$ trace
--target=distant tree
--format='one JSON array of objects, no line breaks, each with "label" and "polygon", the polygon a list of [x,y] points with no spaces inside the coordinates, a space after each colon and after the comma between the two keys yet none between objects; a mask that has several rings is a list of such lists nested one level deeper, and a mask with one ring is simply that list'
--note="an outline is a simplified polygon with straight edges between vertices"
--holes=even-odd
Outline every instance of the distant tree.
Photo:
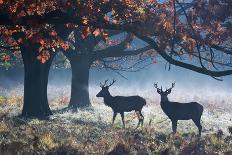
[{"label": "distant tree", "polygon": [[[89,0],[68,0],[64,1],[50,0],[31,1],[27,0],[14,1],[0,0],[0,32],[1,38],[4,42],[0,48],[10,51],[20,50],[24,64],[25,70],[25,86],[23,116],[46,116],[51,114],[47,101],[47,76],[53,58],[56,53],[54,51],[61,49],[68,51],[71,45],[66,41],[67,36],[76,29],[82,38],[90,37],[97,29],[106,30],[106,29],[123,31],[133,35],[145,42],[169,63],[211,76],[215,78],[232,74],[231,65],[231,17],[232,7],[230,2],[225,0],[191,1],[165,0],[161,2],[156,0],[150,0],[146,1],[134,0],[110,1],[100,0],[95,1]],[[7,61],[13,57],[13,54],[2,54],[2,61]],[[108,49],[107,53],[97,51],[95,56],[110,57]],[[78,60],[76,56],[72,57],[69,53],[67,57]],[[60,31],[65,25],[68,31]],[[84,53],[79,61],[85,60]],[[85,45],[81,44],[80,50]],[[82,65],[87,62],[77,64]]]}]

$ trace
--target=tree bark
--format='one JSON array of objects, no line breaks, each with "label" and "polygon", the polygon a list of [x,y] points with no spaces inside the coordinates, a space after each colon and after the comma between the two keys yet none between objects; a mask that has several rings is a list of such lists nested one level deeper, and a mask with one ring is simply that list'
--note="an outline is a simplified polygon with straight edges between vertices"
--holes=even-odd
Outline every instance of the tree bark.
[{"label": "tree bark", "polygon": [[91,105],[89,95],[89,72],[91,64],[91,61],[89,56],[87,55],[83,55],[85,56],[73,56],[69,58],[72,70],[72,74],[71,91],[71,97],[70,102],[68,107],[72,109],[87,107]]},{"label": "tree bark", "polygon": [[52,113],[48,105],[47,92],[48,76],[50,67],[55,54],[54,52],[51,52],[50,59],[44,64],[40,62],[40,61],[36,59],[38,49],[38,45],[31,45],[27,46],[21,47],[21,51],[24,65],[24,103],[22,112],[22,116],[29,117],[45,117],[51,115]]}]

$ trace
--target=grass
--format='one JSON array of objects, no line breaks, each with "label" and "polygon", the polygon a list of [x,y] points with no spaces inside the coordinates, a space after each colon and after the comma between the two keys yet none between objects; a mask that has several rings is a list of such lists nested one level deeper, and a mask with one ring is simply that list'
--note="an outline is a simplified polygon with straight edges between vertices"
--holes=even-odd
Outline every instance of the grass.
[{"label": "grass", "polygon": [[[5,95],[0,96],[0,154],[6,155],[11,154],[47,154],[51,155],[56,154],[95,154],[99,155],[106,154],[112,155],[117,154],[149,154],[154,155],[162,154],[179,155],[204,154],[208,155],[225,154],[232,154],[232,135],[226,130],[232,123],[230,119],[231,117],[230,111],[217,111],[213,108],[206,109],[202,118],[203,126],[203,136],[199,139],[197,135],[197,129],[191,121],[180,121],[178,124],[178,132],[175,136],[171,134],[171,123],[162,112],[158,103],[148,104],[143,110],[145,117],[144,127],[136,129],[137,119],[134,113],[128,113],[125,115],[126,123],[126,130],[122,126],[120,115],[117,116],[114,127],[111,123],[112,119],[112,113],[111,109],[102,104],[102,101],[91,98],[93,105],[91,108],[80,110],[76,113],[69,112],[61,113],[54,113],[48,120],[28,119],[23,119],[16,116],[20,114],[22,106],[22,97],[17,93],[9,96]],[[64,93],[61,97],[55,97],[50,100],[50,105],[53,110],[67,106],[68,99],[68,95]]]}]

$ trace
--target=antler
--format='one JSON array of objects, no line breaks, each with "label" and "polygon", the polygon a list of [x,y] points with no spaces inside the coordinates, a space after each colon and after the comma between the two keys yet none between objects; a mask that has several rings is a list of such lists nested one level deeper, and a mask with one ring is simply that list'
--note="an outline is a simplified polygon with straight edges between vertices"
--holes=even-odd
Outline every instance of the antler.
[{"label": "antler", "polygon": [[159,90],[162,90],[162,86],[161,85],[161,89],[157,87],[159,86],[157,85],[158,83],[157,81],[155,84],[154,82],[154,86],[157,90],[161,91]]},{"label": "antler", "polygon": [[172,85],[168,90],[172,90],[170,89],[174,88],[175,84],[175,82],[173,82]]},{"label": "antler", "polygon": [[154,82],[154,87],[157,88],[158,88],[158,84],[157,86],[158,82],[156,82],[155,84]]},{"label": "antler", "polygon": [[172,83],[172,88],[174,88],[175,84],[175,82]]},{"label": "antler", "polygon": [[100,81],[100,87],[102,88],[106,86],[110,87],[111,86],[117,81],[114,79],[113,79],[112,83],[111,83],[108,85],[107,86],[108,79],[106,80],[105,81],[103,85]]},{"label": "antler", "polygon": [[112,86],[116,81],[114,78],[111,84],[110,82],[110,86],[109,84],[108,87]]},{"label": "antler", "polygon": [[100,86],[101,88],[105,86],[106,86],[108,80],[109,79],[105,80],[104,84],[103,85],[100,81]]}]

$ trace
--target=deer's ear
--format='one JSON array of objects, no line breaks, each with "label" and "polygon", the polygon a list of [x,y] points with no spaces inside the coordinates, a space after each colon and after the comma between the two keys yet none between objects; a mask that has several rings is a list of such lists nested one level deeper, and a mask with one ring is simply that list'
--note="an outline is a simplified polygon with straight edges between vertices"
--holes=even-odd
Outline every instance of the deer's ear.
[{"label": "deer's ear", "polygon": [[170,94],[171,93],[171,89],[167,90],[167,93]]},{"label": "deer's ear", "polygon": [[161,94],[160,93],[162,92],[158,89],[157,88],[157,93]]}]

